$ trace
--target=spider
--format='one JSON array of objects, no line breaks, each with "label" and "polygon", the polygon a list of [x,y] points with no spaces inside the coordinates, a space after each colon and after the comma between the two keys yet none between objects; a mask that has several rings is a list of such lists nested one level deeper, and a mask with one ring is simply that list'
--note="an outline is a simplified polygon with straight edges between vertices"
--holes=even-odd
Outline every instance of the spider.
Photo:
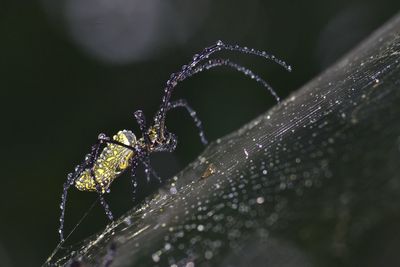
[{"label": "spider", "polygon": [[66,182],[64,183],[60,206],[61,210],[59,233],[61,242],[64,242],[64,219],[67,194],[70,187],[75,186],[78,190],[95,192],[99,194],[99,199],[109,219],[113,221],[113,215],[104,198],[104,194],[109,193],[110,184],[126,170],[130,169],[133,189],[133,195],[135,195],[137,185],[135,173],[139,163],[143,164],[147,180],[149,181],[152,175],[161,180],[150,166],[150,154],[156,152],[173,152],[177,145],[177,136],[167,130],[165,123],[167,111],[177,108],[185,108],[198,128],[201,141],[205,146],[208,142],[203,131],[201,122],[194,111],[184,99],[174,101],[170,100],[172,92],[178,83],[205,70],[222,66],[226,66],[234,69],[253,79],[265,87],[279,103],[280,99],[273,89],[261,78],[250,70],[236,63],[224,58],[208,59],[213,53],[223,50],[234,51],[258,56],[275,62],[290,72],[292,68],[281,60],[263,51],[227,44],[218,40],[214,45],[208,47],[198,54],[194,55],[191,61],[179,71],[172,74],[165,87],[161,105],[154,117],[152,124],[147,125],[145,117],[141,110],[137,110],[134,114],[140,129],[142,136],[138,139],[131,130],[122,130],[111,138],[102,133],[98,135],[98,142],[94,144],[82,163],[76,166],[74,172],[68,174]]}]

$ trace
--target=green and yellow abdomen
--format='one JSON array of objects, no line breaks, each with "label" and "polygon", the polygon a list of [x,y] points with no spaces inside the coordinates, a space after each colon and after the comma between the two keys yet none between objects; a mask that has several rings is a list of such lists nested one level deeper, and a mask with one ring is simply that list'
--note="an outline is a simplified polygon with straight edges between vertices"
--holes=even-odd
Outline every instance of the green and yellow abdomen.
[{"label": "green and yellow abdomen", "polygon": [[[75,183],[76,188],[82,191],[96,191],[96,183],[98,184],[102,193],[105,193],[112,182],[125,170],[130,166],[130,160],[135,155],[134,151],[119,145],[108,143],[102,151],[93,166],[94,177],[92,177],[90,169],[85,169]],[[113,140],[117,141],[131,147],[135,146],[136,142],[136,136],[130,131],[124,130],[119,132],[113,136]]]}]

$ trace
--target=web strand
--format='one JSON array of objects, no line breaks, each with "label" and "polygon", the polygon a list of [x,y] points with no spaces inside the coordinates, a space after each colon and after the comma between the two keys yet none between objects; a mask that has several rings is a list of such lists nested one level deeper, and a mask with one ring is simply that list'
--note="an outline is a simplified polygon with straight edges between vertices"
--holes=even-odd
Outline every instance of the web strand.
[{"label": "web strand", "polygon": [[54,256],[59,250],[63,248],[62,246],[71,235],[75,232],[78,227],[86,218],[93,209],[95,205],[99,202],[100,198],[100,195],[91,205],[89,208],[83,215],[79,220],[77,223],[68,234],[66,237],[59,242],[54,250],[45,263],[46,264],[50,263],[50,262]]}]

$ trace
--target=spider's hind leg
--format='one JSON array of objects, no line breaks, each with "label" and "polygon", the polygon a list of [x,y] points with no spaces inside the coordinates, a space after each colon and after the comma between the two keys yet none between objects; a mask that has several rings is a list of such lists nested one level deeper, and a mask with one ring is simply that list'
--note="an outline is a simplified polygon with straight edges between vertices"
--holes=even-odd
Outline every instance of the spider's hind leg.
[{"label": "spider's hind leg", "polygon": [[81,174],[88,166],[92,166],[95,160],[95,156],[98,152],[101,143],[100,142],[92,146],[91,153],[89,153],[86,157],[84,162],[80,165],[76,166],[75,170],[73,173],[69,173],[67,177],[67,181],[64,183],[63,188],[63,192],[62,194],[60,207],[61,211],[60,219],[59,234],[61,242],[65,241],[64,240],[64,224],[65,210],[67,197],[69,188],[73,185],[74,185],[76,180],[78,179]]},{"label": "spider's hind leg", "polygon": [[[64,183],[63,188],[63,192],[62,194],[60,207],[61,211],[60,220],[59,218],[60,224],[59,228],[58,233],[59,231],[60,241],[63,242],[64,240],[64,222],[65,212],[66,202],[68,191],[71,185],[73,185],[78,176],[80,176],[75,173],[69,173],[67,177],[67,181]],[[80,168],[80,166],[77,167]]]}]

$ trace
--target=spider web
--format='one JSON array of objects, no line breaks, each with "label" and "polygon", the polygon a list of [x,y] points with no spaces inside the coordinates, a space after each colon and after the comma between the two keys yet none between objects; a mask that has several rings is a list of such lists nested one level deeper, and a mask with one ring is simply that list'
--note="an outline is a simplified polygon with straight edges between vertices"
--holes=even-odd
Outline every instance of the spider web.
[{"label": "spider web", "polygon": [[324,73],[303,87],[282,103],[228,136],[213,142],[199,158],[188,166],[148,201],[130,211],[101,232],[67,249],[58,251],[44,266],[68,265],[74,260],[85,266],[207,266],[371,266],[375,264],[397,265],[400,259],[393,248],[400,247],[399,213],[400,204],[400,16],[397,16],[357,48]]}]

